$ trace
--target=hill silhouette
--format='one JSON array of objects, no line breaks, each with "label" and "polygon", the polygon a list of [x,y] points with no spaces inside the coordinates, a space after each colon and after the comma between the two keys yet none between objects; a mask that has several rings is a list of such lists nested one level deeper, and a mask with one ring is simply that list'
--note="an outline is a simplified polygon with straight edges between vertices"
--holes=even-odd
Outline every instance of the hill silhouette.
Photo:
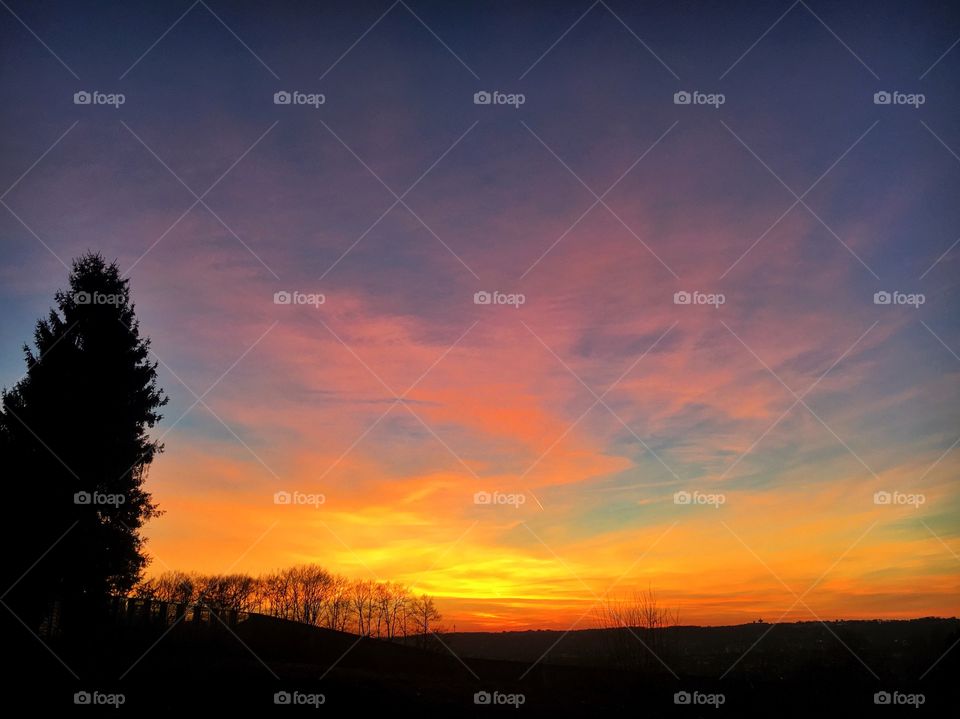
[{"label": "hill silhouette", "polygon": [[[885,691],[924,694],[924,716],[946,712],[958,695],[954,684],[959,662],[949,653],[920,680],[919,676],[960,637],[960,619],[828,623],[871,669],[867,669],[820,623],[671,628],[679,647],[669,669],[637,671],[611,665],[602,649],[618,630],[544,631],[434,635],[425,648],[249,613],[230,626],[218,620],[157,625],[110,624],[97,627],[84,638],[50,642],[53,649],[84,679],[74,687],[123,692],[128,710],[178,710],[185,706],[216,709],[275,710],[278,693],[299,697],[322,696],[325,711],[425,709],[458,715],[476,715],[510,708],[475,704],[477,693],[523,697],[523,712],[539,715],[566,716],[602,712],[614,716],[635,715],[640,707],[645,716],[687,716],[703,708],[676,704],[675,694],[723,695],[722,710],[737,716],[769,716],[773,706],[777,716],[808,716],[812,709],[859,712],[875,709],[874,694]],[[32,667],[51,661],[38,643],[20,646],[25,662],[13,672],[35,680]],[[32,701],[62,709],[70,703],[70,692],[48,692]],[[720,676],[744,649],[767,629],[768,633],[727,676]]]}]

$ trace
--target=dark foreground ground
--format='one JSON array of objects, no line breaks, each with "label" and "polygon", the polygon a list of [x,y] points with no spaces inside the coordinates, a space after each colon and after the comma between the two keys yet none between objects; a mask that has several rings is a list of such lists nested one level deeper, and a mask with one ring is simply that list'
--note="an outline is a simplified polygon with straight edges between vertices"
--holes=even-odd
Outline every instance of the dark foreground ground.
[{"label": "dark foreground ground", "polygon": [[[42,711],[136,715],[285,716],[292,713],[348,715],[367,710],[426,716],[482,716],[491,715],[677,717],[879,716],[955,716],[960,703],[960,649],[948,651],[960,638],[958,620],[916,620],[909,622],[812,623],[711,628],[680,627],[656,641],[669,670],[633,639],[641,653],[631,653],[618,637],[602,631],[451,634],[429,647],[404,646],[254,615],[231,630],[219,625],[158,627],[104,626],[72,639],[46,640],[46,646],[15,622],[4,622],[6,664],[3,697],[7,716],[35,715]],[[476,704],[477,692],[488,692],[490,704]],[[876,704],[877,692],[888,692],[890,704]],[[691,703],[676,704],[676,693],[686,691]],[[77,692],[90,696],[90,704],[75,704]],[[618,657],[619,667],[609,665],[611,653]]]}]

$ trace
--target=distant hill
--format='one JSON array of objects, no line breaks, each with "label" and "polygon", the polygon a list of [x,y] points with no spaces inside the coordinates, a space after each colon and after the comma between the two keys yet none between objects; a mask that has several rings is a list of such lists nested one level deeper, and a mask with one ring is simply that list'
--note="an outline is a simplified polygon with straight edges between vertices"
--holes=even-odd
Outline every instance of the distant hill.
[{"label": "distant hill", "polygon": [[634,629],[638,639],[620,630],[589,629],[567,632],[549,630],[455,633],[444,635],[444,642],[460,656],[525,662],[542,661],[546,663],[582,666],[608,665],[614,649],[611,634],[620,633],[618,640],[632,641],[645,652],[640,642],[664,648],[662,656],[675,672],[695,676],[720,677],[740,656],[734,671],[741,674],[768,670],[774,666],[787,670],[809,665],[843,667],[863,661],[875,671],[905,676],[922,674],[960,635],[960,618],[923,618],[910,620],[882,620],[784,623],[775,625],[761,622],[741,625],[712,627],[684,626],[665,628],[654,644],[643,630]]},{"label": "distant hill", "polygon": [[[708,716],[703,709],[675,703],[677,693],[723,696],[724,711],[735,716],[808,716],[813,709],[856,714],[874,711],[876,691],[924,692],[923,716],[947,715],[956,704],[960,653],[946,651],[960,638],[960,620],[922,619],[909,621],[805,623],[778,625],[755,624],[726,627],[676,627],[665,630],[662,645],[669,670],[653,660],[639,667],[617,665],[618,630],[545,631],[445,634],[422,647],[368,638],[254,614],[229,629],[215,622],[199,625],[180,624],[170,627],[93,626],[85,637],[49,641],[49,647],[80,677],[76,682],[36,639],[7,647],[17,659],[8,678],[10,686],[43,686],[43,692],[20,692],[34,712],[39,705],[71,710],[75,691],[123,692],[127,709],[136,714],[179,711],[185,708],[275,715],[277,693],[323,695],[323,712],[339,715],[358,711],[424,710],[446,716],[484,716],[516,708],[474,703],[485,695],[523,697],[523,716]],[[746,651],[746,656],[725,679],[718,678]],[[632,637],[625,646],[647,653]],[[918,678],[940,657],[944,657],[924,679]]]}]

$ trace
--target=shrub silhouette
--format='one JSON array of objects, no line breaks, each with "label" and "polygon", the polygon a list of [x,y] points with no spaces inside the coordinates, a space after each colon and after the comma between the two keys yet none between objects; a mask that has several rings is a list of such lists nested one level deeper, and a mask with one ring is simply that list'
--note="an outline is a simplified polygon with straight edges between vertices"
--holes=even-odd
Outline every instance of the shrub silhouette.
[{"label": "shrub silhouette", "polygon": [[74,261],[67,290],[55,294],[56,308],[36,324],[33,349],[25,345],[26,375],[10,390],[3,389],[0,417],[0,463],[5,468],[7,509],[22,521],[4,523],[6,546],[14,549],[4,567],[5,588],[13,585],[4,600],[21,619],[35,629],[57,599],[65,606],[96,605],[110,593],[128,591],[139,579],[146,562],[140,528],[159,512],[144,486],[148,467],[163,446],[149,438],[146,432],[162,418],[158,411],[168,400],[157,385],[156,364],[149,361],[149,339],[141,338],[127,279],[123,279],[116,263],[108,265],[99,254],[87,254]]}]

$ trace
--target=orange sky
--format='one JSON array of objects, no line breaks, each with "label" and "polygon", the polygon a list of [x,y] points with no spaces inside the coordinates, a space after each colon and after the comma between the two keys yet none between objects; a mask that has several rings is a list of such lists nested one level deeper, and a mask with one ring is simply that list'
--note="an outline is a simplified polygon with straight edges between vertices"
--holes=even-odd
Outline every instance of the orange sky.
[{"label": "orange sky", "polygon": [[[718,624],[742,621],[956,615],[958,590],[956,550],[940,540],[944,509],[956,505],[956,460],[930,438],[874,431],[873,423],[919,401],[933,412],[943,407],[936,379],[893,396],[875,393],[874,383],[889,370],[883,359],[910,317],[872,327],[870,317],[829,318],[798,308],[788,330],[778,318],[753,316],[733,298],[722,310],[651,303],[651,311],[609,329],[608,344],[630,341],[632,356],[578,354],[579,328],[593,310],[532,300],[521,309],[464,306],[461,330],[433,339],[415,318],[380,314],[349,295],[322,309],[269,307],[251,295],[248,322],[225,329],[207,363],[229,366],[227,344],[239,355],[275,322],[279,322],[213,393],[209,406],[248,446],[229,434],[188,433],[178,424],[151,473],[150,484],[167,514],[148,527],[154,572],[168,568],[255,573],[298,562],[317,562],[344,575],[401,581],[438,597],[447,624],[461,630],[585,626],[598,599],[654,587],[666,604],[680,608],[682,622]],[[876,505],[874,491],[923,492],[920,507]],[[800,394],[850,348],[849,354],[815,387],[804,409],[789,393],[752,353]],[[325,495],[320,507],[273,504],[277,490]],[[677,491],[723,494],[722,506],[674,504]],[[520,506],[474,504],[476,491],[523,495]],[[797,368],[796,358],[831,346],[810,368]],[[600,405],[585,384],[598,394],[630,368]],[[392,401],[424,373],[405,406]],[[623,302],[626,288],[607,290],[607,303]],[[590,279],[570,275],[570,294]],[[192,411],[219,424],[203,406]]]}]

